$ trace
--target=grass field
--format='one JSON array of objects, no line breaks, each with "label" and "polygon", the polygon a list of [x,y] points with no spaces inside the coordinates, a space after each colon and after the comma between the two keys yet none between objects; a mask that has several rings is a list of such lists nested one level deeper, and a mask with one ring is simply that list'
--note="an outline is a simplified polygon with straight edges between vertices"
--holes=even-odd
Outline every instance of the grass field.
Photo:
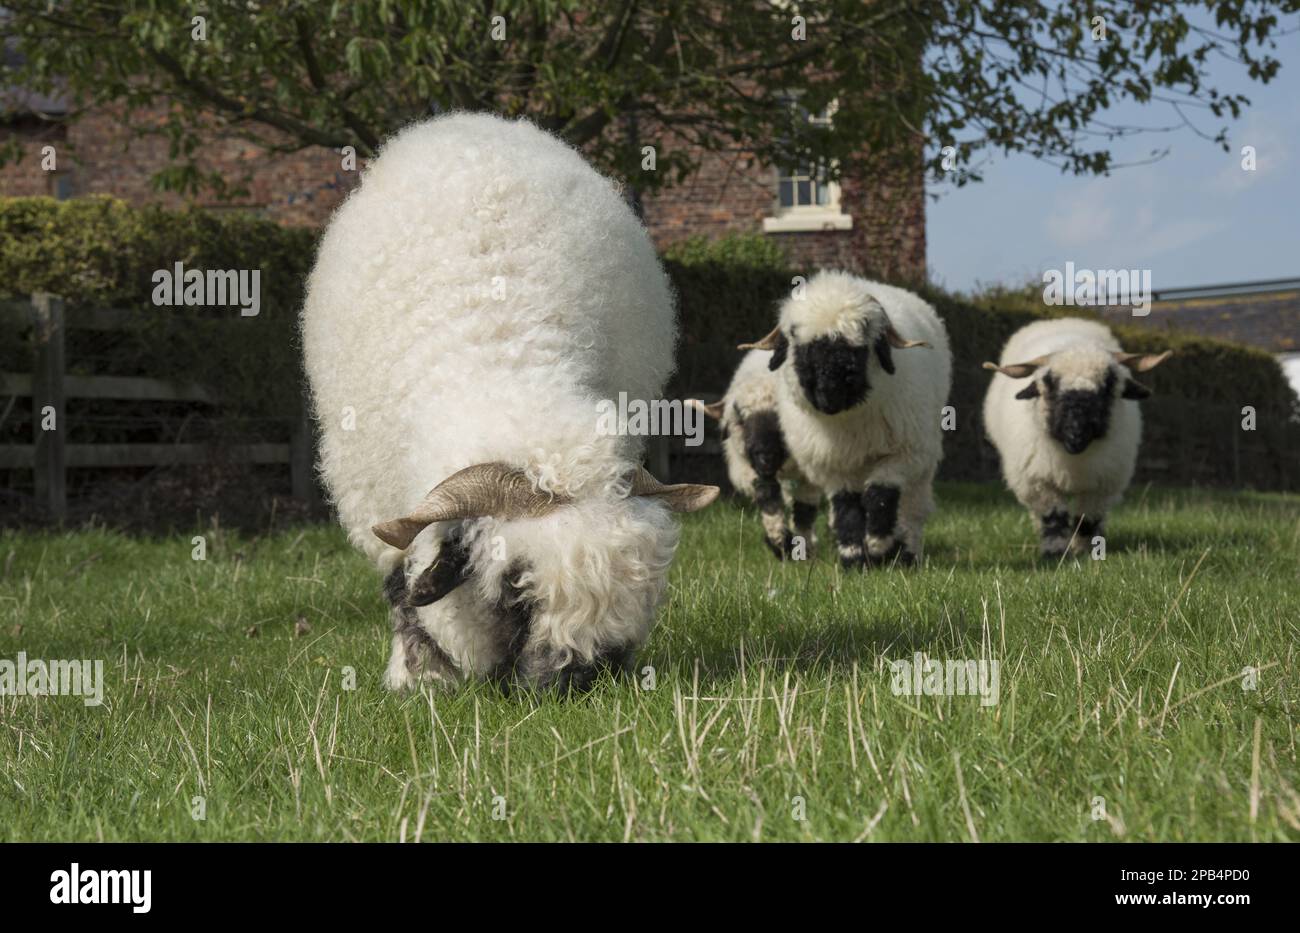
[{"label": "grass field", "polygon": [[[293,528],[251,539],[207,528],[207,560],[193,561],[190,534],[151,540],[93,528],[65,534],[9,533],[0,537],[0,658],[104,659],[105,703],[89,708],[77,697],[0,696],[0,840],[1275,840],[1300,839],[1297,660],[1300,625],[1300,499],[1275,495],[1134,489],[1111,523],[1106,560],[1039,565],[1026,517],[1003,491],[989,487],[943,486],[922,570],[844,577],[828,556],[781,567],[762,548],[754,513],[725,502],[687,519],[662,620],[637,664],[654,674],[608,684],[576,702],[503,695],[484,685],[449,695],[391,696],[378,686],[389,644],[378,579],[334,527]],[[999,702],[985,707],[977,696],[895,696],[889,662],[920,652],[934,659],[993,659],[1001,662]],[[1246,667],[1259,668],[1257,689],[1244,689]]]}]

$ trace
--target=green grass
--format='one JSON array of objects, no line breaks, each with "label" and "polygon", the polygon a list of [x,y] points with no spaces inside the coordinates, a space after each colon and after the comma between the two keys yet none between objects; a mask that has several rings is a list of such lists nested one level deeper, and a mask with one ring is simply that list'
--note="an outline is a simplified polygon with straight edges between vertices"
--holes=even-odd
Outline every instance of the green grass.
[{"label": "green grass", "polygon": [[[667,605],[638,667],[653,666],[656,684],[605,683],[577,702],[502,695],[485,685],[452,694],[393,696],[378,687],[388,648],[386,615],[375,574],[332,527],[297,528],[253,539],[208,529],[208,560],[192,561],[190,535],[150,540],[96,528],[66,534],[10,533],[0,538],[0,658],[105,658],[106,703],[91,709],[74,697],[0,697],[0,840],[565,840],[1300,840],[1297,752],[1297,631],[1300,614],[1300,498],[1273,495],[1134,489],[1111,523],[1107,560],[1039,565],[1027,519],[1001,489],[945,485],[929,531],[925,569],[844,577],[829,557],[781,567],[763,549],[754,513],[725,502],[686,520]],[[894,696],[888,662],[920,651],[935,659],[1000,659],[1000,702],[987,708],[970,696]],[[1243,690],[1241,671],[1260,666],[1257,690]],[[190,816],[196,796],[206,798],[206,819]],[[1096,797],[1104,798],[1107,819],[1091,818]],[[356,689],[344,689],[344,668],[355,669]]]}]

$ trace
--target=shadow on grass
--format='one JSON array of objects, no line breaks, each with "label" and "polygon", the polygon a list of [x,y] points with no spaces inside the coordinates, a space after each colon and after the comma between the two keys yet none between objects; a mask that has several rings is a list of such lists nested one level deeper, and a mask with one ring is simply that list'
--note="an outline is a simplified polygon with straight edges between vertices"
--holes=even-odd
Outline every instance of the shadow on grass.
[{"label": "shadow on grass", "polygon": [[966,655],[980,641],[981,629],[978,620],[970,620],[962,613],[949,619],[920,623],[903,619],[897,621],[810,617],[755,634],[747,634],[733,643],[718,642],[692,643],[687,654],[677,650],[670,654],[652,648],[637,660],[638,670],[648,664],[688,682],[695,679],[697,664],[701,688],[733,683],[741,672],[752,678],[758,675],[754,666],[761,664],[771,676],[788,672],[806,675],[823,675],[857,666],[868,672],[874,670],[879,662],[911,657],[917,651],[938,656],[957,650]]}]

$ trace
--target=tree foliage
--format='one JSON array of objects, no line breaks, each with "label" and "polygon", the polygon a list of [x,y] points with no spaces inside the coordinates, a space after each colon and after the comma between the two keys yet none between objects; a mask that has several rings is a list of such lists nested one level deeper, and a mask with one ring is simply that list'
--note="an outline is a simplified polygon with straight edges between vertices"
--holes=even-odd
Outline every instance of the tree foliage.
[{"label": "tree foliage", "polygon": [[[4,3],[0,31],[13,54],[2,83],[70,94],[82,107],[119,103],[133,132],[168,136],[175,164],[158,181],[174,189],[232,182],[201,173],[201,143],[214,128],[279,152],[319,146],[373,155],[387,134],[430,113],[463,108],[527,116],[585,150],[604,169],[650,189],[692,170],[702,151],[749,152],[767,164],[815,161],[837,171],[852,169],[866,153],[926,154],[933,174],[964,182],[982,151],[1027,152],[1076,173],[1103,173],[1114,167],[1113,141],[1140,129],[1106,122],[1107,111],[1121,101],[1167,105],[1173,126],[1185,123],[1226,147],[1226,123],[1249,103],[1245,96],[1210,86],[1208,64],[1226,56],[1253,82],[1276,76],[1275,39],[1296,26],[1300,0],[759,0],[614,0],[588,5],[569,0],[238,0],[214,0],[194,5],[158,0],[19,0]],[[834,104],[833,130],[802,118]],[[656,171],[644,171],[643,146],[655,146]]]}]

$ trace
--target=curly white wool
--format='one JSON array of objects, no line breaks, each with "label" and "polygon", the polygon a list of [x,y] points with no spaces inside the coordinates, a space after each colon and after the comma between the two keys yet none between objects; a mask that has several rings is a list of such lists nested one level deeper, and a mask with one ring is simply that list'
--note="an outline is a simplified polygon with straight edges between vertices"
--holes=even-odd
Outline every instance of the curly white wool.
[{"label": "curly white wool", "polygon": [[[479,622],[502,593],[502,578],[518,556],[532,566],[523,589],[538,604],[528,651],[588,659],[606,645],[638,645],[649,633],[677,538],[676,526],[661,503],[626,498],[628,472],[642,459],[642,439],[596,432],[596,404],[604,398],[656,398],[673,367],[675,323],[672,292],[646,233],[614,186],[564,143],[526,122],[457,113],[410,126],[388,142],[328,226],[310,281],[301,325],[306,364],[321,435],[321,470],[350,539],[386,573],[405,556],[372,535],[372,525],[407,514],[435,484],[469,465],[498,461],[524,468],[539,489],[581,499],[540,519],[474,522],[470,539],[474,582],[419,610],[420,624],[465,673],[487,673],[500,658],[500,645]],[[407,566],[429,565],[444,530],[431,524],[405,553]],[[395,652],[388,679],[394,687],[409,683]]]},{"label": "curly white wool", "polygon": [[[1101,516],[1119,501],[1130,482],[1135,468],[1142,428],[1142,417],[1138,403],[1116,399],[1112,405],[1107,433],[1080,454],[1071,455],[1049,435],[1046,419],[1048,402],[1043,398],[1015,399],[1016,393],[1027,387],[1037,374],[1018,379],[994,372],[982,409],[986,432],[999,453],[1006,482],[1022,504],[1038,519],[1055,510]],[[1062,391],[1100,389],[1109,371],[1119,380],[1126,378],[1114,356],[1121,346],[1106,325],[1074,317],[1033,322],[1014,333],[1003,349],[999,364],[1009,365],[1051,356],[1050,368]]]}]

